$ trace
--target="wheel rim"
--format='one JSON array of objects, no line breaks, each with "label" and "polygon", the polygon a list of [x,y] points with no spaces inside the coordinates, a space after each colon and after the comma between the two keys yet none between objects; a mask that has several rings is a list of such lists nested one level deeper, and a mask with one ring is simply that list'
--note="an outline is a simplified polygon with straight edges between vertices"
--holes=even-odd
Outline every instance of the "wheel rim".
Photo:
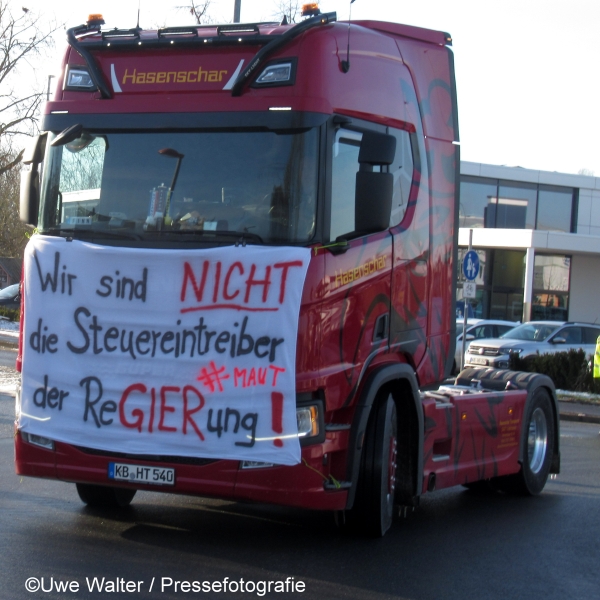
[{"label": "wheel rim", "polygon": [[529,468],[532,472],[537,474],[541,470],[546,455],[548,435],[548,430],[546,418],[544,411],[539,407],[534,410],[529,424],[528,445]]}]

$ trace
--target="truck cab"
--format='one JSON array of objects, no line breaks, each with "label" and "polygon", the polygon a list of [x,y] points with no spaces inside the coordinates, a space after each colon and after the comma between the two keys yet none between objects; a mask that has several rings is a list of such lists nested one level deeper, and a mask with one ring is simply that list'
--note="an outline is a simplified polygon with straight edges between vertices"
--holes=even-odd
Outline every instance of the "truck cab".
[{"label": "truck cab", "polygon": [[[75,481],[81,498],[88,503],[127,502],[137,489],[156,489],[144,483],[107,481],[109,464],[163,465],[178,472],[169,491],[331,510],[381,536],[390,527],[394,504],[413,505],[432,482],[424,475],[431,422],[427,410],[442,414],[449,403],[432,397],[424,402],[421,391],[438,386],[452,372],[455,338],[454,294],[457,235],[459,146],[453,60],[448,33],[377,21],[337,22],[335,13],[316,14],[295,25],[275,23],[194,26],[151,30],[103,30],[99,16],[69,31],[62,78],[45,110],[41,134],[26,157],[21,203],[22,218],[43,234],[129,252],[158,249],[181,254],[194,250],[248,246],[309,248],[310,258],[300,304],[295,359],[296,402],[302,461],[293,466],[241,461],[111,452],[19,432],[15,441],[17,473]],[[449,436],[441,432],[434,455],[449,458]],[[518,464],[514,443],[510,453],[511,468]],[[468,471],[463,482],[477,477]]]}]

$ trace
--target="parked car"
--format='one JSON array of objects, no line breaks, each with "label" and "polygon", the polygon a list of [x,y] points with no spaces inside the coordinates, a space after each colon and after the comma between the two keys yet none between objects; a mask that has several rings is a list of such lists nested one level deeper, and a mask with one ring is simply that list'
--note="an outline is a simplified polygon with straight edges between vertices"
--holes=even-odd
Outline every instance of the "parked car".
[{"label": "parked car", "polygon": [[[497,338],[506,333],[520,323],[509,321],[499,320],[467,319],[465,349],[465,353],[472,341],[487,338]],[[464,319],[457,319],[456,332],[457,332],[454,365],[453,372],[457,372],[459,368],[463,342],[463,331]]]},{"label": "parked car", "polygon": [[518,326],[496,339],[484,339],[471,343],[465,357],[465,366],[488,366],[496,368],[508,368],[511,354],[515,354],[522,358],[536,354],[551,353],[582,349],[589,355],[594,355],[597,338],[600,336],[600,325],[576,322],[533,321]]},{"label": "parked car", "polygon": [[5,287],[7,288],[0,289],[0,306],[7,306],[13,308],[19,308],[20,304],[21,297],[20,292],[20,284],[18,283]]}]

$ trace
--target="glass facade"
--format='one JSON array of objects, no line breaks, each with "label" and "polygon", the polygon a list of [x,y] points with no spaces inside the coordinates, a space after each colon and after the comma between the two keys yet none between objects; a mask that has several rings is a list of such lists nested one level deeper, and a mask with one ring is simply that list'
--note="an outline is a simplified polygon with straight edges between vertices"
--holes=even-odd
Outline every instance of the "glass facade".
[{"label": "glass facade", "polygon": [[497,195],[497,181],[489,179],[469,177],[462,176],[461,181],[459,215],[459,227],[464,228],[481,228],[485,226],[484,221],[486,208],[493,198],[494,200]]},{"label": "glass facade", "polygon": [[[537,198],[537,185],[531,184],[499,181],[498,194],[496,200],[496,204],[491,204],[488,210],[496,216],[495,220],[490,219],[489,225],[486,221],[486,227],[521,229],[535,229]],[[490,208],[496,206],[496,211],[492,212]]]},{"label": "glass facade", "polygon": [[[477,296],[469,301],[475,318],[496,319],[515,321],[522,321],[523,307],[525,267],[525,251],[494,249],[485,250],[475,249],[479,257],[480,263],[480,270],[475,282],[477,286]],[[459,275],[458,300],[462,299],[462,284],[465,280],[462,269]],[[462,265],[462,260],[467,249],[459,247],[459,264]]]},{"label": "glass facade", "polygon": [[[576,231],[578,201],[578,189],[574,188],[462,175],[461,180],[459,215],[459,228],[527,229],[571,233]],[[519,321],[523,320],[523,304],[525,288],[525,250],[494,249],[476,249],[480,260],[480,273],[475,282],[477,286],[477,296],[469,301],[470,306],[469,315],[479,318]],[[531,312],[531,320],[568,320],[570,280],[570,257],[563,255],[545,255],[535,253]],[[462,286],[464,276],[459,268],[457,300],[462,302]],[[459,248],[459,267],[467,249]]]},{"label": "glass facade", "polygon": [[491,228],[534,229],[567,232],[575,232],[577,201],[577,189],[571,188],[518,182],[469,176],[461,176],[459,223],[460,228]]},{"label": "glass facade", "polygon": [[[525,278],[525,251],[500,249],[475,249],[480,259],[480,270],[475,282],[477,286],[477,297],[469,300],[470,308],[469,315],[477,318],[519,321],[523,320],[523,306]],[[570,272],[570,257],[562,255],[540,255],[535,255],[531,320],[568,320]],[[460,269],[457,301],[462,301],[462,284],[466,280]],[[459,266],[462,261],[467,248],[459,248]]]},{"label": "glass facade", "polygon": [[531,320],[568,320],[568,314],[570,271],[571,258],[567,256],[557,255],[536,255],[535,260]]},{"label": "glass facade", "polygon": [[[574,196],[573,190],[551,186],[540,185],[538,193],[537,225],[536,229],[551,231],[565,231],[574,232],[576,220],[576,204],[573,200]],[[564,228],[570,225],[570,229]]]}]

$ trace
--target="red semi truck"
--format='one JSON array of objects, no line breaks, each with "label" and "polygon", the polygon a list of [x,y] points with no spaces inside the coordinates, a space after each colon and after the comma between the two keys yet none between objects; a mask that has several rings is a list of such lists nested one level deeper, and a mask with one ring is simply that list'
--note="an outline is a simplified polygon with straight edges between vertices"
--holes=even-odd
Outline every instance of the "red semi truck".
[{"label": "red semi truck", "polygon": [[[451,370],[454,353],[459,155],[456,95],[450,36],[441,32],[379,21],[336,22],[336,14],[315,12],[301,22],[194,26],[159,29],[102,30],[101,15],[68,31],[69,43],[54,98],[45,105],[42,131],[24,158],[21,219],[39,227],[25,258],[22,330],[17,368],[23,373],[18,399],[15,442],[17,474],[75,482],[81,499],[91,505],[124,506],[139,488],[333,511],[339,525],[383,536],[398,508],[415,507],[423,493],[456,485],[483,486],[538,495],[550,474],[559,472],[559,422],[553,382],[544,376],[486,369],[463,371],[452,385],[443,385]],[[277,312],[296,291],[289,313]],[[277,376],[293,378],[280,391]]]}]

